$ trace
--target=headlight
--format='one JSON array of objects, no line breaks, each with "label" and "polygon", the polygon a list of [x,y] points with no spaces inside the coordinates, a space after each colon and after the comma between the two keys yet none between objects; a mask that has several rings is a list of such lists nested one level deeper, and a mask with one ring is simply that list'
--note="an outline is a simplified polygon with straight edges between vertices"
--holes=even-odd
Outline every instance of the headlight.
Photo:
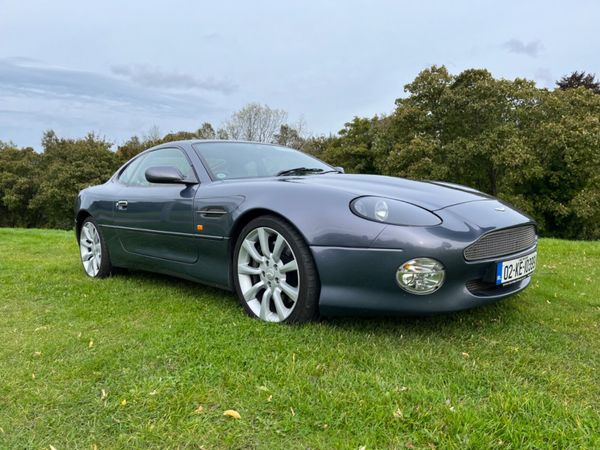
[{"label": "headlight", "polygon": [[384,221],[388,218],[389,212],[389,208],[387,202],[384,200],[379,200],[375,205],[374,210],[374,214],[376,219],[383,222]]},{"label": "headlight", "polygon": [[350,207],[353,213],[363,218],[374,221],[379,222],[396,225],[419,226],[432,226],[440,224],[442,219],[425,209],[415,205],[401,201],[385,198],[369,196],[356,198],[351,202]]},{"label": "headlight", "polygon": [[410,293],[421,295],[430,294],[434,292],[440,288],[444,281],[445,275],[445,271],[443,266],[439,261],[429,258],[416,258],[406,262],[399,267],[396,274],[396,280],[400,287]]}]

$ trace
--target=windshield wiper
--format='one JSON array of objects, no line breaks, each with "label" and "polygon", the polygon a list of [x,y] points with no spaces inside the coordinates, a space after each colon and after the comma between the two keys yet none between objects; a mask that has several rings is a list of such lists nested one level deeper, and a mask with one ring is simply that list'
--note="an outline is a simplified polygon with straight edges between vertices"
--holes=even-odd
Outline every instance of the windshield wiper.
[{"label": "windshield wiper", "polygon": [[318,173],[320,174],[333,173],[337,173],[339,174],[344,173],[337,169],[331,169],[333,170],[328,170],[321,172]]},{"label": "windshield wiper", "polygon": [[323,169],[319,168],[318,168],[296,167],[298,168],[295,168],[283,170],[277,173],[276,176],[282,176],[298,174],[299,175],[313,173],[319,173],[324,171]]}]

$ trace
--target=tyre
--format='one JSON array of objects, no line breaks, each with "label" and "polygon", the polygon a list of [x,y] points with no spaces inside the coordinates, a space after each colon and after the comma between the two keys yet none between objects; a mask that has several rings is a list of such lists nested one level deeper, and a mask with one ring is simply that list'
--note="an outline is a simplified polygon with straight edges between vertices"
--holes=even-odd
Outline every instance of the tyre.
[{"label": "tyre", "polygon": [[87,217],[82,224],[79,236],[79,242],[81,259],[83,268],[86,274],[93,278],[103,278],[107,277],[111,274],[112,268],[110,261],[108,249],[104,238],[96,221],[91,217]]},{"label": "tyre", "polygon": [[234,249],[232,265],[233,282],[236,293],[242,306],[250,316],[269,322],[304,323],[317,317],[320,286],[317,271],[310,250],[297,230],[284,220],[274,216],[262,216],[253,220],[244,227],[240,233]]}]

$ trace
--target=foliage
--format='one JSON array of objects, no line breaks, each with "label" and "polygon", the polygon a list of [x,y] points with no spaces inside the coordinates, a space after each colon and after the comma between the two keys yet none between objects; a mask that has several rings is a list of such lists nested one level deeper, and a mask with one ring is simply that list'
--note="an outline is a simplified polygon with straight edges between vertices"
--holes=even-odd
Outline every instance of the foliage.
[{"label": "foliage", "polygon": [[600,232],[600,98],[589,89],[559,89],[552,91],[537,88],[533,82],[521,79],[510,80],[496,79],[486,70],[466,70],[457,75],[450,75],[446,68],[433,66],[419,74],[405,89],[408,95],[396,101],[396,110],[388,117],[367,119],[356,118],[341,130],[338,137],[332,138],[320,147],[320,156],[332,164],[345,166],[348,171],[362,173],[376,173],[420,179],[442,180],[467,185],[509,201],[535,217],[544,235],[568,238],[599,239]]},{"label": "foliage", "polygon": [[370,119],[356,117],[350,122],[346,123],[344,128],[339,133],[339,137],[331,139],[328,144],[327,149],[319,155],[327,162],[334,163],[339,166],[343,166],[345,170],[352,172],[373,174],[378,172],[375,163],[375,155],[372,150],[374,138],[380,120],[376,117]]},{"label": "foliage", "polygon": [[587,74],[583,71],[580,72],[576,71],[571,74],[567,76],[563,76],[560,80],[556,82],[557,86],[561,89],[571,89],[581,87],[587,88],[600,95],[600,81],[596,81],[594,74]]},{"label": "foliage", "polygon": [[112,152],[110,143],[93,135],[80,139],[59,139],[52,131],[45,134],[43,141],[44,152],[40,154],[30,149],[20,149],[9,143],[0,143],[0,226],[70,227],[72,222],[71,201],[81,187],[105,181],[121,165],[143,150],[162,143],[185,139],[244,139],[281,144],[300,149],[349,172],[390,175],[417,179],[442,180],[470,186],[503,199],[533,216],[538,221],[542,235],[574,239],[600,239],[600,95],[596,95],[594,75],[577,72],[559,82],[560,88],[551,90],[537,88],[533,81],[496,79],[486,70],[470,69],[453,76],[445,67],[433,66],[418,74],[405,88],[406,95],[396,100],[392,114],[370,118],[354,117],[336,135],[305,137],[303,121],[290,125],[284,111],[253,103],[236,112],[219,130],[205,122],[195,131],[172,132],[162,136],[155,126],[144,137],[133,136]]},{"label": "foliage", "polygon": [[40,164],[41,175],[39,187],[36,194],[31,200],[29,206],[38,213],[38,221],[48,227],[61,228],[70,228],[73,223],[73,207],[77,193],[82,189],[92,185],[104,183],[114,173],[115,163],[115,155],[110,150],[112,144],[90,133],[84,139],[70,139],[58,138],[53,131],[49,131],[44,134],[42,142],[44,152]]},{"label": "foliage", "polygon": [[91,185],[104,183],[119,167],[144,150],[168,142],[192,139],[224,139],[233,135],[260,141],[277,143],[301,149],[306,143],[302,121],[292,125],[284,122],[288,115],[280,110],[274,110],[265,105],[250,104],[234,114],[224,127],[216,131],[210,123],[205,122],[195,131],[185,131],[171,132],[163,136],[155,125],[143,137],[133,136],[112,151],[112,143],[91,133],[81,139],[60,138],[51,129],[43,135],[41,154],[30,148],[19,149],[15,144],[0,142],[0,226],[31,227],[71,228],[73,224],[73,204],[79,190]]},{"label": "foliage", "polygon": [[38,191],[41,173],[40,164],[42,157],[31,148],[19,149],[15,145],[0,142],[0,226],[14,226],[27,227],[34,226],[39,224],[36,211],[29,207],[29,203]]},{"label": "foliage", "polygon": [[216,133],[213,127],[210,123],[206,122],[195,132],[190,132],[182,131],[169,133],[161,138],[158,129],[151,129],[149,133],[141,140],[137,135],[132,137],[122,145],[118,146],[116,153],[118,161],[122,164],[126,162],[139,153],[151,147],[165,143],[179,140],[198,139],[216,139]]},{"label": "foliage", "polygon": [[274,134],[272,143],[297,149],[302,149],[304,146],[306,141],[301,134],[301,129],[292,126],[287,124],[282,124],[280,128],[278,133]]},{"label": "foliage", "polygon": [[202,125],[196,132],[196,139],[215,139],[217,138],[216,133],[213,127],[210,123],[206,122],[202,124]]},{"label": "foliage", "polygon": [[[461,313],[420,318],[332,319],[299,327],[268,324],[248,318],[231,294],[182,280],[134,272],[98,281],[84,276],[72,231],[0,229],[0,275],[2,319],[0,323],[0,448],[113,449],[157,448],[312,449],[489,449],[600,448],[600,384],[597,379],[600,362],[597,280],[600,276],[600,243],[540,240],[539,262],[532,284],[524,293],[496,304]],[[240,420],[222,415],[228,410],[238,411]]]}]

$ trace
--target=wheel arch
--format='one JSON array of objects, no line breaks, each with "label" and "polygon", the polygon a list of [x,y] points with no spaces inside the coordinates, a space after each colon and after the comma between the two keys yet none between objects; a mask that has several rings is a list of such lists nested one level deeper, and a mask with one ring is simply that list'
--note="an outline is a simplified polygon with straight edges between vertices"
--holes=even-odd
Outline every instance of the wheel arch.
[{"label": "wheel arch", "polygon": [[236,243],[243,228],[254,219],[267,215],[274,216],[284,221],[300,234],[300,235],[309,249],[310,254],[314,262],[314,255],[305,235],[295,224],[282,214],[267,208],[254,208],[243,212],[239,217],[236,218],[229,234],[230,237],[227,255],[229,263],[229,281],[233,289],[233,256],[236,244]]},{"label": "wheel arch", "polygon": [[90,212],[84,209],[82,209],[77,213],[75,227],[75,231],[77,240],[79,240],[82,225],[86,218],[87,218],[92,216]]},{"label": "wheel arch", "polygon": [[230,238],[229,255],[232,256],[233,250],[236,242],[242,229],[250,222],[256,218],[267,215],[274,216],[286,222],[292,227],[301,235],[307,246],[310,247],[304,234],[294,223],[282,214],[267,208],[254,208],[244,212],[234,221],[229,234]]}]

